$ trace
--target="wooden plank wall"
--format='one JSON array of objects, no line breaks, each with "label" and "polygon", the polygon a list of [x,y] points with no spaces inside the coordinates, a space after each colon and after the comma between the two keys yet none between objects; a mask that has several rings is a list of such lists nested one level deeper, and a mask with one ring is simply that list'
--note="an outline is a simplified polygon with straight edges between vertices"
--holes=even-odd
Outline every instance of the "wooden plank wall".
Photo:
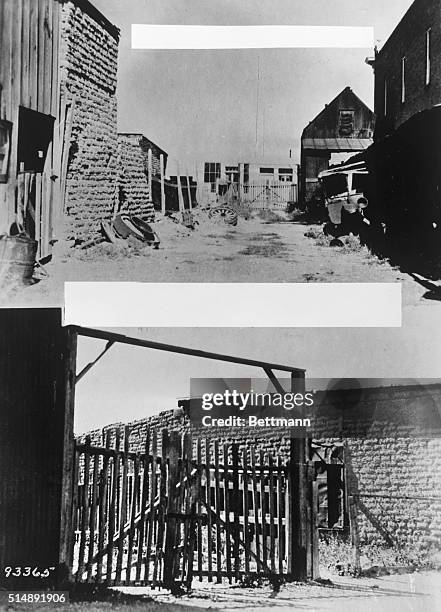
[{"label": "wooden plank wall", "polygon": [[61,326],[61,309],[17,309],[2,309],[0,316],[0,334],[2,345],[0,360],[0,532],[1,536],[0,563],[2,570],[8,566],[29,566],[43,568],[53,567],[47,578],[22,575],[6,579],[4,570],[0,576],[0,586],[10,589],[46,588],[65,573],[58,574],[58,565],[63,559],[62,513],[65,453],[68,441],[73,444],[73,414],[67,382],[73,368],[74,347],[67,345],[66,334],[68,329]]},{"label": "wooden plank wall", "polygon": [[[9,169],[9,180],[7,184],[0,184],[0,233],[8,231],[15,218],[18,184],[17,171],[18,121],[20,106],[57,118],[59,101],[59,84],[58,71],[60,6],[58,0],[1,0],[0,6],[0,118],[13,123],[10,164]],[[41,234],[43,252],[48,248],[51,230],[51,218],[53,203],[52,167],[53,163],[53,143],[48,150],[46,166],[42,178],[43,199],[41,209],[41,226],[36,233]]]}]

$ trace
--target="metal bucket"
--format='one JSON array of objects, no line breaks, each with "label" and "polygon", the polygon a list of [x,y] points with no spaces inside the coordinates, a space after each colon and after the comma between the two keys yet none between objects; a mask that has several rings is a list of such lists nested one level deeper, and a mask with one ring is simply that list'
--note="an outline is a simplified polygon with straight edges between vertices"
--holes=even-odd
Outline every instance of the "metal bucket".
[{"label": "metal bucket", "polygon": [[9,285],[28,284],[32,280],[38,245],[36,241],[24,235],[11,236],[3,234],[0,238],[0,286],[4,288]]}]

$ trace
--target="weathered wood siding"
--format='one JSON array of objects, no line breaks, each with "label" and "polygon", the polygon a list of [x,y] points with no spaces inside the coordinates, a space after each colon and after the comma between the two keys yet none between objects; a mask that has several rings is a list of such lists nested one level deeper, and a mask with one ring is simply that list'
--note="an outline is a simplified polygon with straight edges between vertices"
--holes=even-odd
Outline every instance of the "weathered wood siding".
[{"label": "weathered wood siding", "polygon": [[[70,534],[69,517],[65,508],[70,508],[69,491],[64,485],[69,471],[68,447],[73,443],[72,374],[74,367],[75,346],[71,343],[69,329],[61,326],[61,309],[3,309],[0,314],[1,353],[0,358],[0,565],[0,585],[10,589],[31,586],[44,588],[56,578],[59,564],[66,562],[68,544],[65,540]],[[47,579],[21,576],[6,578],[3,569],[8,566],[39,567],[41,572],[44,568],[54,567]]]},{"label": "weathered wood siding", "polygon": [[[20,106],[57,118],[59,97],[58,84],[59,15],[60,7],[58,0],[0,0],[0,119],[6,120],[12,123],[12,135],[8,182],[0,185],[0,233],[8,232],[17,212],[17,202],[22,188],[19,181],[17,163],[19,110]],[[36,237],[40,242],[40,256],[45,256],[50,249],[52,208],[54,201],[54,192],[56,180],[53,176],[53,160],[54,142],[49,145],[44,171],[41,178],[41,211],[37,211],[40,217],[36,222]]]}]

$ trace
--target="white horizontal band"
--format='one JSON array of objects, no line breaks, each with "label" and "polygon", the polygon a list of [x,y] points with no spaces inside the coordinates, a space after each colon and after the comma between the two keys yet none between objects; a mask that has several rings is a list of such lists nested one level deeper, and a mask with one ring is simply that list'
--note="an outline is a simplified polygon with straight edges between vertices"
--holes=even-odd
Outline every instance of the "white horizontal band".
[{"label": "white horizontal band", "polygon": [[374,27],[269,25],[249,26],[172,25],[132,24],[132,49],[234,49],[257,48],[374,48]]},{"label": "white horizontal band", "polygon": [[100,282],[75,282],[65,284],[65,324],[74,324],[93,327],[327,327],[401,327],[401,283],[166,283]]}]

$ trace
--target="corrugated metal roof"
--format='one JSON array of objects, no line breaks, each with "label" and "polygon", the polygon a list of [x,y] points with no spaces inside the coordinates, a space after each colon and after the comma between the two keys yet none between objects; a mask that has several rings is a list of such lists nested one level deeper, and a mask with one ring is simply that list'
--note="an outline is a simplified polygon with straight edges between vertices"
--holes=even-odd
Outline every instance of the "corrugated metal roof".
[{"label": "corrugated metal roof", "polygon": [[367,139],[357,138],[306,138],[302,140],[302,148],[307,149],[338,151],[359,151],[367,149],[373,142],[373,140],[368,138]]}]

